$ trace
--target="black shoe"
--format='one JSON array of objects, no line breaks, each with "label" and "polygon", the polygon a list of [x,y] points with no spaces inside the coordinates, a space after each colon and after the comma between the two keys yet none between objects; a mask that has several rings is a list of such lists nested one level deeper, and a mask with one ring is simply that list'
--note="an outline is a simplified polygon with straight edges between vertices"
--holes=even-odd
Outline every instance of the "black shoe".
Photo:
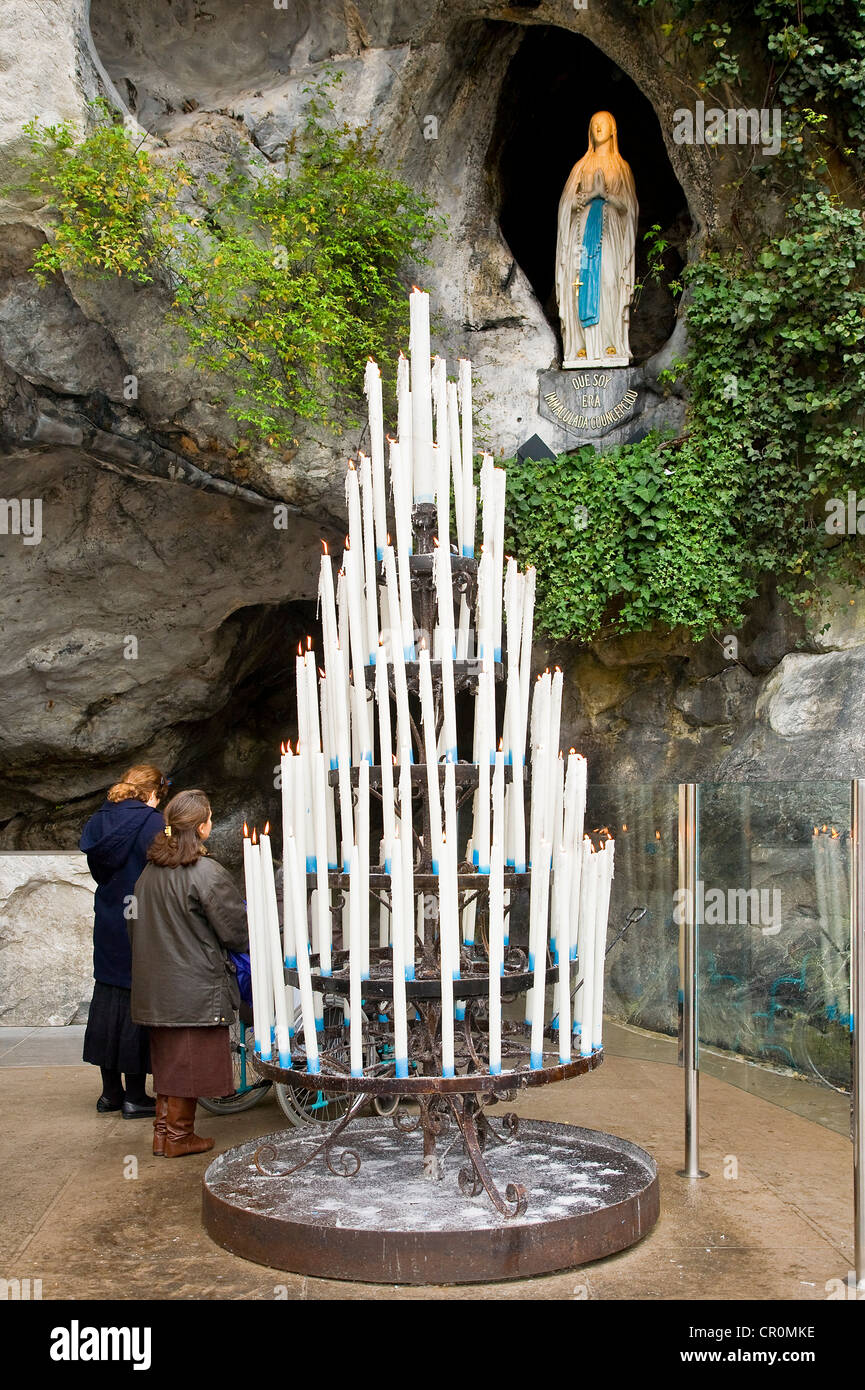
[{"label": "black shoe", "polygon": [[97,1101],[96,1106],[97,1112],[101,1114],[115,1112],[121,1110],[121,1104],[111,1102],[103,1094]]},{"label": "black shoe", "polygon": [[126,1119],[155,1117],[156,1109],[155,1098],[147,1097],[144,1103],[137,1103],[124,1099],[122,1106],[122,1117]]}]

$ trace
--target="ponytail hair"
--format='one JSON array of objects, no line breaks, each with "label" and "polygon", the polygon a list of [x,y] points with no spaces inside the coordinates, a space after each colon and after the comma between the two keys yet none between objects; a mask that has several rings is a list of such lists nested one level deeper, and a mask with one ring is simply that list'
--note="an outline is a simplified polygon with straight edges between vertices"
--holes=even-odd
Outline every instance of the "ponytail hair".
[{"label": "ponytail hair", "polygon": [[119,782],[111,786],[107,794],[107,799],[111,802],[118,802],[129,799],[137,799],[146,803],[154,791],[160,799],[169,784],[160,769],[152,765],[135,765],[127,771]]},{"label": "ponytail hair", "polygon": [[207,852],[198,833],[198,827],[207,822],[211,814],[211,806],[207,796],[203,791],[196,789],[180,792],[171,799],[165,809],[166,828],[162,834],[157,834],[149,848],[147,860],[160,867],[173,867],[191,864]]}]

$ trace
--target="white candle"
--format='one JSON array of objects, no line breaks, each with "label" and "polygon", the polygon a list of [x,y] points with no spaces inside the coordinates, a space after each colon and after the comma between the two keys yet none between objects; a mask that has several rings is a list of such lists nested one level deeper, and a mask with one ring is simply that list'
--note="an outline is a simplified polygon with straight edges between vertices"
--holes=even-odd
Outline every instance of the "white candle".
[{"label": "white candle", "polygon": [[441,669],[442,673],[444,754],[446,761],[455,764],[458,760],[454,670],[453,657],[449,646],[445,644],[442,651]]},{"label": "white candle", "polygon": [[522,634],[520,652],[521,727],[520,732],[520,749],[521,757],[525,758],[525,752],[528,723],[529,696],[532,650],[533,619],[534,613],[536,570],[531,566],[525,573],[524,581]]},{"label": "white candle", "polygon": [[[404,956],[405,978],[412,981],[415,977],[414,909],[414,847],[411,786],[411,768],[407,748],[402,746],[399,784],[400,806],[399,842],[402,856],[402,907],[400,917],[404,939]],[[396,922],[391,929],[396,930]]]},{"label": "white candle", "polygon": [[386,851],[395,837],[396,832],[395,821],[392,741],[387,659],[384,644],[379,649],[375,681],[375,689],[378,712],[380,752],[382,813],[383,825],[383,841]]},{"label": "white candle", "polygon": [[363,1026],[361,984],[362,962],[361,921],[361,895],[359,883],[360,866],[358,845],[352,846],[349,871],[350,887],[349,917],[350,921],[349,943],[350,1067],[352,1077],[361,1077],[363,1073],[362,1030]]},{"label": "white candle", "polygon": [[550,843],[544,839],[539,846],[537,859],[533,865],[530,901],[530,951],[529,968],[533,973],[530,1022],[531,1028],[530,1065],[532,1069],[543,1068],[543,1035],[545,1008],[545,992],[547,949],[547,926],[549,901]]},{"label": "white candle", "polygon": [[329,871],[336,871],[340,863],[337,852],[334,789],[330,783],[329,772],[337,769],[337,746],[334,731],[326,680],[323,676],[320,682],[323,721],[328,725],[328,737],[327,746],[324,750],[324,785],[326,828],[327,866]]},{"label": "white candle", "polygon": [[586,780],[587,766],[584,758],[571,749],[569,753],[565,787],[565,805],[563,843],[571,854],[571,865],[570,900],[574,905],[569,918],[570,948],[569,953],[571,961],[576,960],[583,853],[583,831],[586,800]]},{"label": "white candle", "polygon": [[490,768],[495,756],[495,741],[494,674],[491,660],[487,657],[483,659],[478,681],[477,712],[478,735],[476,756],[478,771],[478,787],[476,805],[476,815],[473,828],[473,854],[478,872],[484,874],[488,873],[490,868]]},{"label": "white candle", "polygon": [[596,1052],[602,1045],[603,1019],[604,976],[607,930],[611,889],[614,867],[614,842],[610,838],[605,844],[601,857],[602,861],[596,916],[594,977],[592,1019],[592,1050]]},{"label": "white candle", "polygon": [[457,634],[457,659],[462,660],[469,659],[470,631],[470,610],[465,593],[461,593],[459,603],[459,614]]},{"label": "white candle", "polygon": [[453,981],[458,972],[458,943],[455,954],[451,916],[450,852],[446,839],[442,844],[439,874],[439,925],[440,947],[440,979],[442,1010],[441,1016],[443,1076],[454,1076],[454,994]]},{"label": "white candle", "polygon": [[534,867],[539,845],[544,836],[545,827],[544,823],[547,798],[546,794],[548,765],[547,749],[543,746],[534,748],[532,758],[532,786],[530,840],[530,865]]},{"label": "white candle", "polygon": [[411,369],[412,443],[415,502],[430,503],[434,501],[434,480],[432,466],[432,442],[431,357],[429,319],[429,295],[415,287],[410,296],[410,347]]},{"label": "white candle", "polygon": [[464,556],[474,557],[474,549],[476,496],[473,477],[473,418],[471,361],[462,358],[459,363],[459,386],[458,390],[462,420],[462,445],[461,449],[463,486],[463,502],[462,506],[464,531],[462,552]]},{"label": "white candle", "polygon": [[456,648],[453,609],[453,583],[449,550],[439,545],[434,550],[434,579],[437,596],[437,604],[440,640],[440,655],[447,648],[452,658],[456,655]]},{"label": "white candle", "polygon": [[477,617],[477,656],[482,659],[486,655],[494,656],[494,648],[492,632],[493,609],[491,585],[492,573],[492,556],[489,550],[482,548],[477,575],[477,589],[478,593],[476,609]]},{"label": "white candle", "polygon": [[465,555],[465,526],[464,519],[465,497],[461,453],[458,395],[457,383],[449,382],[446,388],[449,448],[450,452],[450,464],[453,482],[455,520],[457,535],[457,550],[460,555]]},{"label": "white candle", "polygon": [[365,368],[364,390],[368,400],[370,444],[372,459],[373,502],[376,558],[382,560],[387,530],[384,452],[384,431],[381,372],[376,363],[370,359]]},{"label": "white candle", "polygon": [[318,943],[321,974],[328,976],[332,973],[332,929],[330,909],[330,894],[328,874],[327,788],[327,777],[323,752],[314,749],[312,756],[314,776],[314,811],[316,882],[316,912]]},{"label": "white candle", "polygon": [[[412,402],[410,386],[410,372],[408,359],[400,352],[397,372],[398,440],[402,466],[402,475],[405,485],[405,498],[409,516],[413,497]],[[393,454],[391,454],[391,469],[392,485],[394,480],[393,465]],[[396,504],[396,494],[394,490],[394,499]]]},{"label": "white candle", "polygon": [[405,980],[414,976],[408,976],[406,970],[404,925],[401,919],[404,905],[402,865],[402,845],[397,839],[389,841],[386,854],[391,866],[391,898],[394,916],[392,934],[392,968],[393,990],[395,1073],[398,1078],[408,1077],[407,1036],[407,1008]]},{"label": "white candle", "polygon": [[275,1006],[276,1040],[280,1066],[284,1068],[291,1068],[291,1031],[287,1005],[275,879],[270,838],[266,828],[260,839],[260,860],[262,875],[263,901],[263,919],[267,940],[267,953]]},{"label": "white candle", "polygon": [[363,615],[364,563],[362,510],[359,473],[354,462],[350,460],[346,472],[345,491],[349,525],[347,550],[354,556],[354,576],[348,587],[349,615],[351,622],[353,597],[357,600],[357,610],[361,623],[359,642],[360,661],[354,651],[354,634],[352,634],[352,665],[365,664],[367,648],[365,619]]},{"label": "white candle", "polygon": [[503,595],[502,572],[504,560],[504,535],[506,504],[506,473],[504,469],[493,469],[494,507],[493,553],[495,557],[494,578],[494,625],[495,659],[500,662],[502,658],[502,607]]},{"label": "white candle", "polygon": [[336,613],[332,561],[326,543],[323,542],[324,552],[321,557],[318,596],[321,614],[323,645],[326,670],[328,654],[338,639],[338,629]]},{"label": "white candle", "polygon": [[340,832],[343,872],[348,872],[350,846],[353,841],[353,812],[350,782],[351,754],[348,703],[345,697],[347,689],[343,676],[345,660],[341,647],[336,647],[331,654],[331,661],[335,683],[330,695],[335,698],[334,708],[338,767],[338,782],[340,813]]},{"label": "white candle", "polygon": [[361,762],[358,773],[358,794],[356,824],[356,841],[358,849],[358,867],[356,883],[359,895],[360,929],[360,961],[361,979],[369,979],[370,949],[369,908],[369,763]]},{"label": "white candle", "polygon": [[441,813],[434,710],[429,649],[422,647],[418,656],[419,683],[429,807],[431,842],[432,873],[438,873],[441,854]]},{"label": "white candle", "polygon": [[[296,776],[293,764],[295,758],[288,743],[281,759],[282,838],[282,849],[283,867],[286,863],[287,837],[295,819],[294,800]],[[284,869],[282,887],[283,905],[284,965],[294,967],[296,960],[296,953],[294,941],[293,913],[291,889]]]},{"label": "white candle", "polygon": [[372,761],[372,747],[364,669],[366,662],[365,649],[364,626],[361,603],[362,581],[360,554],[350,548],[345,555],[346,585],[348,595],[349,623],[351,647],[352,680],[354,688],[354,705],[358,750],[358,760]]},{"label": "white candle", "polygon": [[569,938],[569,912],[571,888],[571,867],[574,853],[571,848],[560,847],[556,853],[555,868],[555,885],[556,916],[554,927],[557,942],[561,943],[558,955],[558,992],[559,1060],[563,1065],[571,1060],[570,975],[570,962],[569,953],[564,944]]},{"label": "white candle", "polygon": [[[308,854],[312,844],[312,837],[307,835],[307,821],[306,790],[308,754],[306,748],[298,741],[296,755],[293,761],[293,768],[295,775],[294,804],[295,818],[290,830],[296,838],[300,870],[303,876],[304,898],[305,904],[306,882],[306,874],[309,870]],[[300,939],[297,934],[298,925],[295,921],[295,947]],[[304,911],[304,923],[307,915]]]},{"label": "white candle", "polygon": [[265,1060],[271,1060],[271,1016],[270,987],[266,967],[267,958],[260,932],[258,907],[259,895],[259,880],[258,847],[250,838],[245,824],[243,848],[248,929],[250,952],[250,969],[253,991],[253,1008],[255,1043],[255,1052]]},{"label": "white candle", "polygon": [[357,690],[362,682],[367,652],[364,617],[362,604],[363,586],[363,562],[361,550],[351,547],[344,552],[345,589],[348,607],[351,663],[352,677]]},{"label": "white candle", "polygon": [[583,842],[583,851],[580,893],[577,977],[578,990],[575,997],[574,1014],[574,1032],[580,1035],[580,1056],[590,1056],[592,1049],[594,963],[595,911],[598,883],[598,856],[594,853],[592,844],[587,835]]},{"label": "white candle", "polygon": [[501,1073],[501,978],[504,972],[504,889],[503,885],[504,859],[502,842],[494,838],[491,850],[489,897],[490,922],[489,927],[489,1000],[488,1004],[489,1030],[489,1072],[494,1075]]},{"label": "white candle", "polygon": [[317,672],[315,654],[312,648],[311,638],[307,638],[307,650],[304,655],[304,683],[307,712],[306,720],[307,734],[307,746],[312,750],[322,748],[319,715]]},{"label": "white candle", "polygon": [[504,754],[500,744],[499,748],[494,754],[494,768],[492,784],[492,840],[500,843],[504,857],[505,819],[504,791],[505,789]]},{"label": "white candle", "polygon": [[303,857],[295,836],[289,832],[287,859],[284,871],[292,886],[295,920],[297,955],[297,968],[300,990],[304,1037],[307,1060],[307,1072],[318,1073],[320,1068],[316,1030],[316,1023],[310,967],[306,915],[306,879],[303,870]]},{"label": "white candle", "polygon": [[[556,861],[556,855],[562,844],[563,796],[564,774],[564,761],[560,754],[553,762],[549,782],[551,793],[551,806],[549,818],[549,837],[554,866]],[[551,921],[551,951],[554,963],[557,962],[558,945],[557,928],[556,880],[554,875],[552,892]],[[566,937],[563,945],[564,953],[568,955],[569,939]]]},{"label": "white candle", "polygon": [[390,644],[391,658],[393,663],[397,716],[397,747],[411,749],[411,727],[405,666],[405,652],[400,640],[400,609],[393,547],[388,545],[385,549],[385,559],[386,591],[392,640]]},{"label": "white candle", "polygon": [[371,460],[361,452],[359,456],[360,465],[363,518],[363,557],[364,585],[366,602],[365,625],[367,644],[367,664],[374,664],[377,652],[379,628],[375,547],[374,505]]}]

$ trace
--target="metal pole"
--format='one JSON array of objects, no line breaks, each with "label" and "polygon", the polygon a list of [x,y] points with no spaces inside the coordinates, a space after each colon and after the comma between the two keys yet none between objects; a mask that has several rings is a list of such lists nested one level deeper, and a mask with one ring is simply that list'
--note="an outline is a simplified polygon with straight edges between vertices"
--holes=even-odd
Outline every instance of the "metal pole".
[{"label": "metal pole", "polygon": [[854,1258],[856,1289],[860,1295],[865,1289],[865,1116],[862,1103],[865,1096],[865,1029],[862,1025],[865,1008],[865,779],[854,779],[851,784],[851,1016],[852,1068],[854,1227]]},{"label": "metal pole", "polygon": [[677,1174],[687,1179],[705,1178],[710,1175],[699,1166],[699,1073],[697,1059],[697,892],[699,825],[699,789],[696,783],[679,784],[678,847],[678,877],[680,914],[684,911],[680,927],[682,935],[682,1055],[685,1078],[685,1165]]}]

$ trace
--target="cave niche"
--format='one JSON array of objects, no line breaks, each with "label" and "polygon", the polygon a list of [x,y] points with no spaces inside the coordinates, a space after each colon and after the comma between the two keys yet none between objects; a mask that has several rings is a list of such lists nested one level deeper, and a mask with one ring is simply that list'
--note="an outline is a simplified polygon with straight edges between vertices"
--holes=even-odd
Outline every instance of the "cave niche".
[{"label": "cave niche", "polygon": [[609,109],[616,119],[620,152],[633,169],[639,205],[635,270],[637,283],[647,280],[646,232],[658,224],[669,245],[664,255],[661,282],[647,281],[631,314],[630,346],[636,364],[656,353],[671,336],[676,318],[676,300],[669,285],[679,277],[687,258],[686,244],[694,226],[686,198],[670,163],[656,112],[638,86],[620,67],[583,36],[554,26],[529,27],[509,66],[500,92],[497,116],[486,163],[495,188],[501,231],[516,261],[526,275],[552,327],[559,329],[554,280],[558,202],[569,172],[587,148],[589,118],[598,109]]}]

